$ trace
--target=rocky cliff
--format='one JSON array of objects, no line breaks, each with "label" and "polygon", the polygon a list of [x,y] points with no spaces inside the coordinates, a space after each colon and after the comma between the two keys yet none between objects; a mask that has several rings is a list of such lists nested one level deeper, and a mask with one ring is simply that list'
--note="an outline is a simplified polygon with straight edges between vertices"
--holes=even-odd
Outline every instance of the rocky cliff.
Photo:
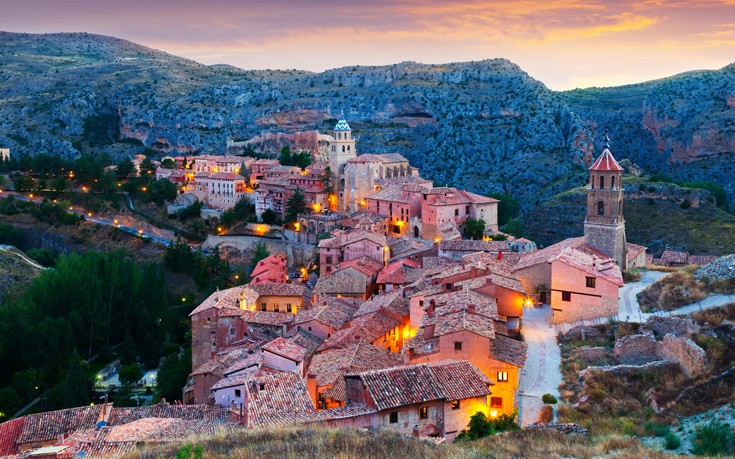
[{"label": "rocky cliff", "polygon": [[554,93],[507,60],[499,59],[432,66],[410,62],[378,67],[349,67],[318,73],[299,71],[247,71],[227,66],[206,66],[118,39],[86,34],[29,35],[0,32],[0,145],[29,154],[41,152],[72,156],[85,152],[107,152],[117,157],[149,149],[147,153],[225,153],[228,140],[261,139],[253,143],[271,152],[284,141],[320,152],[322,141],[307,131],[327,133],[342,110],[356,133],[359,153],[401,152],[431,180],[481,193],[502,192],[514,194],[528,210],[545,193],[576,182],[594,156],[603,130],[610,129],[618,158],[629,157],[647,170],[667,170],[671,173],[715,179],[734,194],[732,169],[735,121],[734,66],[712,72],[697,72],[633,86]]}]

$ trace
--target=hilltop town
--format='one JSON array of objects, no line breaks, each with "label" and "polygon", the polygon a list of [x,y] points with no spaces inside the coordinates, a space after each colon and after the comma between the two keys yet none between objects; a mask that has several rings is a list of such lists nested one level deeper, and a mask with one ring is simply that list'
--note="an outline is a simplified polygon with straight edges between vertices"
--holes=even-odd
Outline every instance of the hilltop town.
[{"label": "hilltop town", "polygon": [[[23,415],[0,425],[0,457],[36,457],[111,456],[129,453],[142,444],[179,442],[192,436],[270,427],[355,428],[392,432],[440,443],[472,437],[480,418],[491,425],[549,429],[572,434],[589,433],[574,423],[553,422],[554,418],[577,419],[554,408],[557,400],[576,401],[576,410],[587,396],[570,378],[579,378],[565,367],[573,349],[587,359],[586,379],[593,380],[612,367],[652,362],[691,378],[713,375],[719,364],[705,352],[707,345],[684,338],[708,325],[667,317],[664,326],[631,299],[630,290],[648,267],[673,270],[686,266],[705,266],[708,278],[720,276],[722,259],[667,250],[655,260],[643,246],[627,242],[625,226],[623,172],[606,136],[601,153],[589,165],[584,233],[540,249],[534,242],[499,230],[499,200],[452,187],[437,186],[400,154],[364,152],[343,115],[328,133],[319,133],[315,148],[292,152],[286,146],[278,158],[249,156],[251,145],[228,141],[228,155],[205,154],[164,157],[155,162],[141,155],[132,162],[133,174],[149,180],[176,191],[166,199],[169,215],[193,208],[204,221],[224,221],[224,214],[248,205],[253,214],[236,235],[220,223],[202,246],[212,247],[215,258],[253,252],[254,242],[272,248],[256,259],[241,283],[239,274],[225,273],[229,287],[217,288],[188,313],[191,369],[184,387],[171,399],[140,407],[120,407],[108,402],[64,410]],[[192,255],[188,243],[124,228],[130,234]],[[599,371],[592,364],[612,358],[607,348],[586,345],[586,335],[598,341],[612,333],[616,360]],[[613,328],[617,322],[641,324],[640,334]],[[120,227],[119,221],[96,220],[88,213],[93,224]],[[705,308],[722,306],[728,300],[715,298]],[[582,335],[571,348],[566,340]],[[720,340],[732,332],[715,331]],[[123,165],[107,167],[112,174]]]}]

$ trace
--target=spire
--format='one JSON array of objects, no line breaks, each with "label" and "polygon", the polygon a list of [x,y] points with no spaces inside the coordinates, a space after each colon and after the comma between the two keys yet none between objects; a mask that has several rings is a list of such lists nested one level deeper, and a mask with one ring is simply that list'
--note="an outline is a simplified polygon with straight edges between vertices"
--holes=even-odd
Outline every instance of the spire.
[{"label": "spire", "polygon": [[334,129],[334,131],[351,131],[350,127],[346,121],[344,115],[344,111],[341,111],[340,118]]},{"label": "spire", "polygon": [[623,169],[618,163],[610,151],[610,139],[606,129],[604,136],[603,152],[597,159],[589,169],[591,171],[622,171]]}]

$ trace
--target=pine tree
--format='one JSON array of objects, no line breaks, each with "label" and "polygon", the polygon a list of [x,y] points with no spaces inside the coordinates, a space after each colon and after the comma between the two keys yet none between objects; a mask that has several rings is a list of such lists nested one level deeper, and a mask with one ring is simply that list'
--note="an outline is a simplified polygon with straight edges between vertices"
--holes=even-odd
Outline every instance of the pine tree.
[{"label": "pine tree", "polygon": [[69,362],[69,369],[67,373],[65,399],[64,403],[66,407],[76,407],[88,405],[90,401],[88,386],[88,382],[85,376],[81,360],[75,347]]},{"label": "pine tree", "polygon": [[285,224],[291,223],[296,221],[298,217],[298,214],[306,212],[306,204],[304,196],[299,187],[295,192],[287,201],[285,220]]}]

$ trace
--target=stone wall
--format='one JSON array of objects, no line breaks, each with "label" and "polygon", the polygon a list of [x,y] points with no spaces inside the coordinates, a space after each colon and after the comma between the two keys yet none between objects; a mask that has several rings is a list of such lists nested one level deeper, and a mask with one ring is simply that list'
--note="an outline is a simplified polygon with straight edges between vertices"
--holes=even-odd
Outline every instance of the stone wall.
[{"label": "stone wall", "polygon": [[690,317],[675,317],[659,316],[653,315],[647,319],[645,326],[658,335],[663,336],[670,334],[677,336],[683,336],[698,332],[699,328]]},{"label": "stone wall", "polygon": [[704,350],[690,339],[685,337],[677,337],[672,334],[667,334],[664,338],[662,342],[658,343],[658,354],[661,359],[678,363],[685,374],[689,377],[694,377],[702,374],[706,372],[707,362],[706,354]]},{"label": "stone wall", "polygon": [[604,347],[585,347],[580,350],[580,356],[583,360],[592,361],[597,361],[606,359],[611,355],[608,349]]},{"label": "stone wall", "polygon": [[650,332],[646,332],[642,334],[625,336],[616,341],[614,347],[614,355],[620,363],[627,364],[638,364],[658,360],[657,345],[654,335]]}]

